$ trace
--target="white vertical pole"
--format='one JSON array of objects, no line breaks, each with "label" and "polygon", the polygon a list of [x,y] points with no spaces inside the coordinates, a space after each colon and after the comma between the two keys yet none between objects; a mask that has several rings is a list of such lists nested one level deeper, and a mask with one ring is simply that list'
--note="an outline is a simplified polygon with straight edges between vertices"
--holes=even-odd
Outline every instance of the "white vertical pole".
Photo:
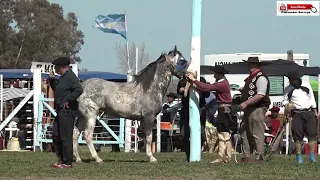
[{"label": "white vertical pole", "polygon": [[[137,152],[138,151],[137,134],[138,122],[136,119],[134,122],[134,127],[135,131],[134,138],[135,139],[134,144],[134,152]],[[138,74],[138,47],[136,47],[136,52],[135,56],[136,54],[135,61],[135,66],[136,66],[135,70],[135,74]]]},{"label": "white vertical pole", "polygon": [[75,74],[78,78],[78,73],[79,69],[78,71],[79,67],[77,63],[76,63],[72,65],[72,70]]},{"label": "white vertical pole", "polygon": [[161,114],[161,113],[156,116],[157,124],[157,144],[156,146],[158,154],[160,151],[161,153],[161,116],[160,114]]},{"label": "white vertical pole", "polygon": [[[1,114],[0,121],[0,125],[3,121],[3,76],[1,73],[0,78],[0,83],[1,83],[0,87],[1,85],[0,89],[1,87],[0,92],[0,99],[1,103],[0,107],[1,105],[0,109],[1,107],[0,116]],[[4,147],[4,142],[3,140],[2,147]],[[3,136],[2,132],[1,131],[0,136]]]},{"label": "white vertical pole", "polygon": [[[35,68],[34,70],[33,68],[33,88],[34,92],[33,99],[33,110],[34,114],[33,123],[33,151],[39,151],[40,149],[40,147],[36,147],[37,131],[37,123],[39,107],[39,103],[41,92],[41,81],[42,83],[41,76],[41,71],[39,68]],[[43,126],[38,126],[41,127]],[[41,121],[42,123],[42,120]]]},{"label": "white vertical pole", "polygon": [[[131,132],[132,124],[132,120],[128,119],[125,119],[125,152],[130,152],[131,150],[131,138],[132,134]],[[128,82],[132,81],[132,77],[133,78],[131,74],[128,72],[127,76],[127,80]]]},{"label": "white vertical pole", "polygon": [[[125,122],[125,152],[130,152],[131,148],[131,136],[132,120],[126,119]],[[132,81],[132,77],[131,72],[130,59],[129,46],[128,37],[127,32],[128,34],[127,23],[127,16],[125,11],[125,24],[126,36],[126,40],[127,58],[127,63],[128,67],[127,80],[128,82]]]},{"label": "white vertical pole", "polygon": [[[130,152],[131,148],[131,137],[132,133],[131,132],[132,124],[132,120],[128,119],[125,119],[125,152]],[[132,75],[128,73],[127,77],[127,81],[129,82],[132,81]]]},{"label": "white vertical pole", "polygon": [[134,125],[135,132],[134,137],[135,135],[134,139],[135,139],[134,144],[134,152],[137,152],[138,151],[137,136],[137,132],[138,124],[136,119],[134,122]]},{"label": "white vertical pole", "polygon": [[288,154],[289,150],[289,121],[286,125],[286,154]]},{"label": "white vertical pole", "polygon": [[[285,131],[286,135],[285,142],[286,145],[285,154],[288,154],[289,150],[289,132],[290,128],[289,130],[289,125],[287,122],[286,126],[286,130]],[[289,85],[289,81],[288,78],[284,78],[284,88]]]},{"label": "white vertical pole", "polygon": [[[289,135],[291,130],[290,129],[289,123],[290,123],[292,122],[288,122],[286,125],[286,154],[290,153],[289,152]],[[288,50],[287,53],[287,60],[290,61],[294,61],[293,56],[293,52],[292,50]]]},{"label": "white vertical pole", "polygon": [[[320,111],[320,73],[318,76],[318,114]],[[318,153],[320,156],[320,147],[318,143]],[[318,131],[318,128],[320,125],[318,124],[318,125],[317,129]],[[319,124],[320,123],[320,120],[318,120],[318,121]]]},{"label": "white vertical pole", "polygon": [[0,121],[1,123],[3,120],[3,76],[1,73],[0,78],[0,84],[1,82],[0,89],[1,87],[0,92],[0,99],[1,103],[0,108],[1,108],[0,113],[1,114]]}]

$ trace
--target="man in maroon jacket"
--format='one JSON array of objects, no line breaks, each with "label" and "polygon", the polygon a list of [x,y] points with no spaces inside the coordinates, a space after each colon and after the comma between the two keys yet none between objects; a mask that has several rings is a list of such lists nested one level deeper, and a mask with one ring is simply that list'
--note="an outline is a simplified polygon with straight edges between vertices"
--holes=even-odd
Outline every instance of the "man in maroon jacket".
[{"label": "man in maroon jacket", "polygon": [[216,81],[214,84],[210,84],[204,83],[195,79],[195,77],[191,74],[187,75],[188,80],[192,81],[196,85],[196,89],[202,92],[208,92],[215,91],[216,99],[218,106],[218,114],[216,124],[217,129],[218,133],[218,138],[219,142],[218,144],[219,150],[218,155],[219,153],[219,158],[210,163],[227,162],[231,162],[232,145],[230,139],[230,124],[232,120],[231,111],[232,100],[230,86],[228,81],[224,76],[226,72],[223,66],[214,66],[212,70],[214,74]]}]

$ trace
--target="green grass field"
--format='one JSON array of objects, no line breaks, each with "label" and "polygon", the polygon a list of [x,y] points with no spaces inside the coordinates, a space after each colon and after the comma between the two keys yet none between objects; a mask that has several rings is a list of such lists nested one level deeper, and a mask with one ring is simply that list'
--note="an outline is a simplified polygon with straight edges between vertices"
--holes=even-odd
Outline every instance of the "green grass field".
[{"label": "green grass field", "polygon": [[110,180],[115,179],[119,180],[128,179],[132,180],[137,179],[144,179],[148,180],[161,179],[168,179],[172,180],[185,179],[210,179],[221,180],[264,179],[268,180],[285,179],[291,180],[295,179],[310,180],[320,178],[320,165],[310,163],[305,156],[305,163],[299,166],[296,164],[294,156],[286,156],[282,155],[274,156],[272,161],[258,164],[238,164],[234,163],[226,164],[210,164],[209,162],[214,158],[212,154],[203,153],[201,162],[191,163],[186,163],[184,153],[166,153],[154,154],[158,160],[158,164],[150,164],[147,159],[144,153],[112,153],[105,149],[100,153],[100,157],[106,162],[102,164],[97,164],[92,160],[86,147],[81,153],[84,162],[79,164],[74,164],[74,169],[54,169],[49,166],[56,161],[55,153],[13,152],[0,152],[0,179],[79,179],[106,179]]}]

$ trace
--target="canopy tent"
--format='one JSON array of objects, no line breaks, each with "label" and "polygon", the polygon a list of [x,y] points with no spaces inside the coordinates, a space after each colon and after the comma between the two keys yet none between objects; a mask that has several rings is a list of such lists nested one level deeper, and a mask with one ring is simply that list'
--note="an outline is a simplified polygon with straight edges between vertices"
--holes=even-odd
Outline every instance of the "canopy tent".
[{"label": "canopy tent", "polygon": [[[320,73],[320,67],[307,67],[301,66],[297,64],[293,61],[284,60],[282,59],[277,59],[279,60],[269,61],[262,61],[261,63],[261,67],[264,71],[265,73],[269,75],[280,76],[284,76],[290,71],[296,71],[304,75],[314,76],[318,76]],[[223,65],[224,67],[228,72],[228,74],[247,74],[249,73],[248,66],[247,62],[238,62],[240,63],[236,63]],[[211,70],[212,66],[204,66],[204,65],[200,67],[200,74],[202,75],[209,74],[213,74],[213,71]]]},{"label": "canopy tent", "polygon": [[15,88],[4,88],[3,91],[3,101],[7,101],[12,99],[21,98],[27,96],[30,91],[30,90]]},{"label": "canopy tent", "polygon": [[[92,78],[98,78],[108,80],[122,81],[126,81],[127,80],[127,76],[122,74],[106,72],[88,71],[79,71],[79,79],[82,80],[86,80]],[[31,69],[0,69],[0,74],[2,74],[4,79],[14,78],[15,79],[29,79],[33,78],[33,73],[29,70]],[[50,76],[47,74],[42,74],[43,79],[44,78],[48,78]]]}]

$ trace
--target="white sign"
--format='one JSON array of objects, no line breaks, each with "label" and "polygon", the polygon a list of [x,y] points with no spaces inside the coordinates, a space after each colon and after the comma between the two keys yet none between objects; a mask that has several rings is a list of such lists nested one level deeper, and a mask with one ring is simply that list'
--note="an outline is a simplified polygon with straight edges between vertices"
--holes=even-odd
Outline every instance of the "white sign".
[{"label": "white sign", "polygon": [[[53,71],[53,73],[54,71],[55,73],[54,68],[56,66],[51,63],[43,62],[32,62],[31,67],[31,71],[33,74],[33,69],[36,68],[40,68],[41,72],[41,73],[46,74],[48,74]],[[70,64],[70,68],[71,67],[73,72],[78,76],[78,65],[76,64]],[[54,73],[57,75],[59,74]]]},{"label": "white sign", "polygon": [[213,66],[221,65],[223,65],[236,63],[238,62],[215,62],[215,65]]},{"label": "white sign", "polygon": [[319,1],[277,1],[277,16],[319,16]]}]

